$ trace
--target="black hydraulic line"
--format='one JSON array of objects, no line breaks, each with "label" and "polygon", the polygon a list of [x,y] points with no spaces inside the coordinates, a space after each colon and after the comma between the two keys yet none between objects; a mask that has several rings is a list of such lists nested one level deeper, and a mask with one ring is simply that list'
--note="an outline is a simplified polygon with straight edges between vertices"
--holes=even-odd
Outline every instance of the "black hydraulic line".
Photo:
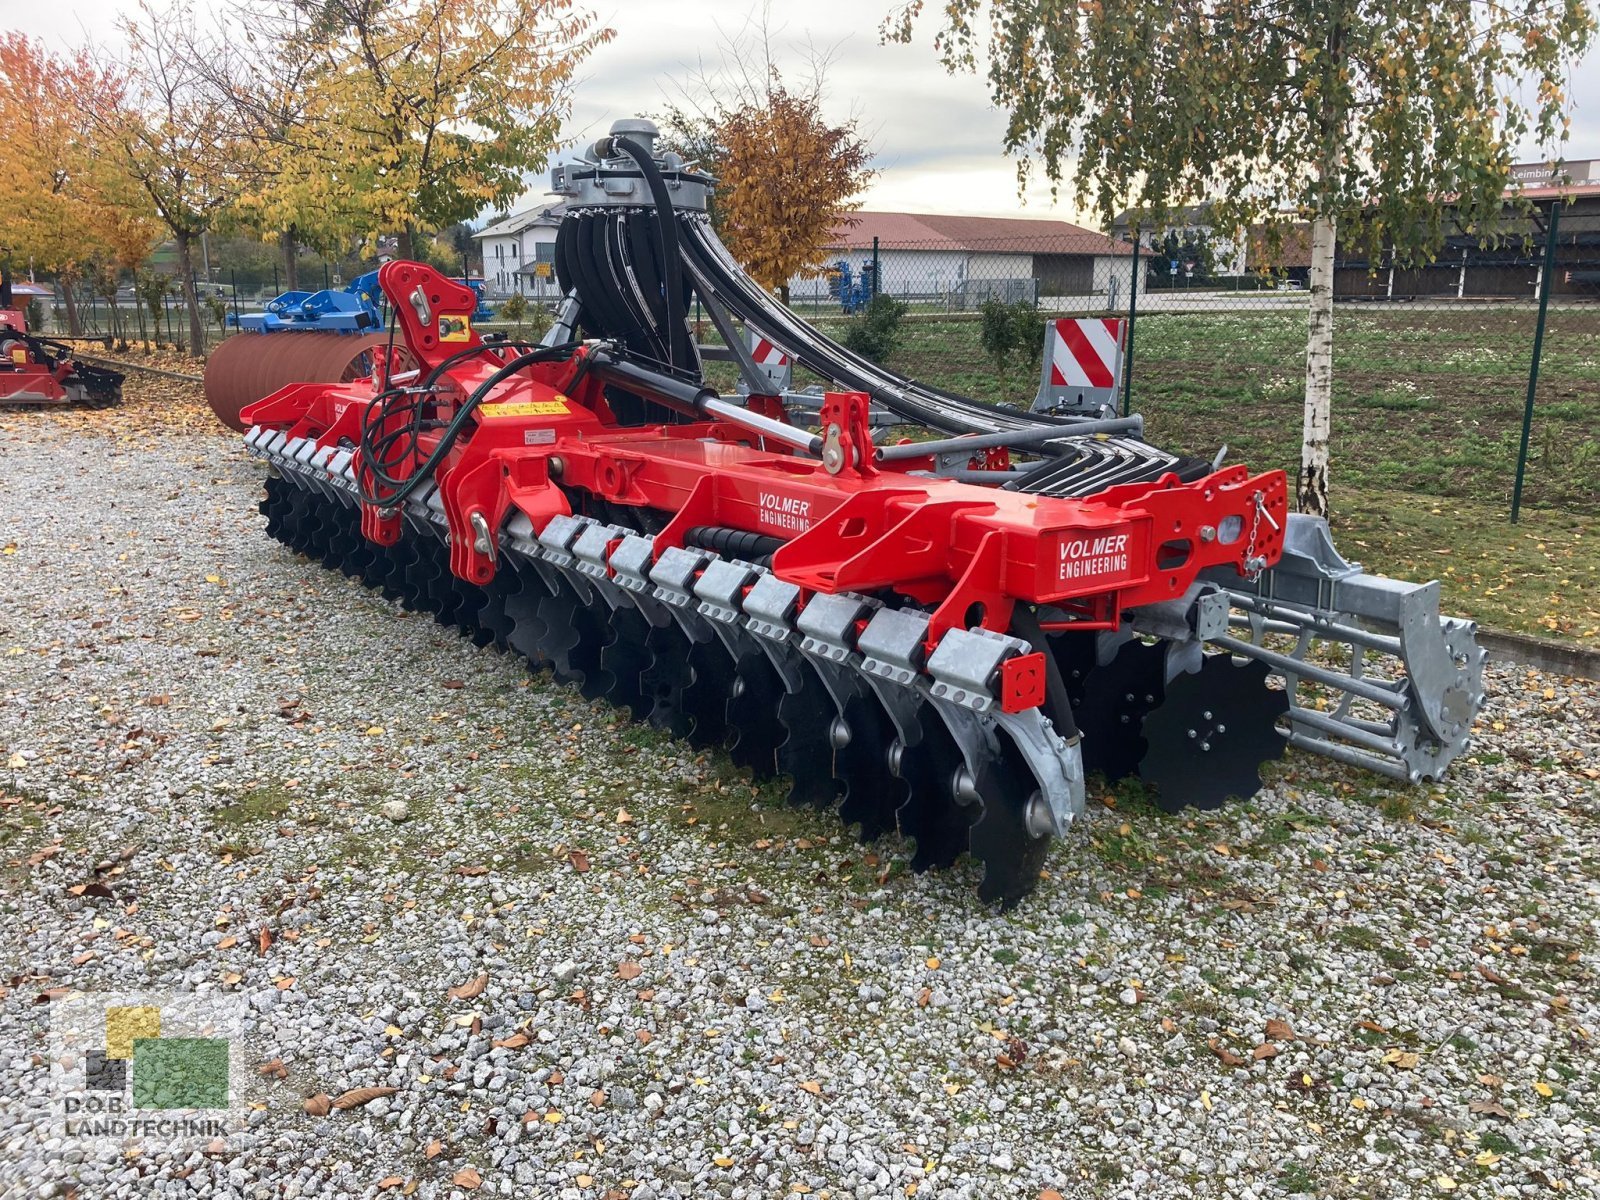
[{"label": "black hydraulic line", "polygon": [[663,358],[667,336],[665,308],[657,246],[649,236],[650,224],[637,214],[622,213],[615,220],[619,249],[627,265],[632,296],[640,305],[642,318],[652,334],[655,358]]},{"label": "black hydraulic line", "polygon": [[610,157],[616,151],[621,151],[634,160],[650,191],[655,208],[660,240],[665,298],[666,333],[669,347],[668,363],[673,366],[689,366],[687,357],[680,363],[678,352],[680,339],[687,339],[687,333],[677,221],[671,196],[648,148],[625,136],[602,138],[596,148],[601,158]]},{"label": "black hydraulic line", "polygon": [[[431,476],[456,443],[481,401],[501,382],[530,365],[569,357],[578,347],[577,342],[537,348],[506,363],[481,382],[457,410],[427,458],[407,476],[400,479],[389,473],[390,467],[414,454],[424,396],[410,389],[396,388],[373,398],[378,409],[377,421],[369,419],[363,426],[360,445],[363,471],[358,472],[363,502],[388,507],[397,506]],[[387,408],[404,399],[414,411],[406,427],[380,432],[390,414]],[[409,433],[408,450],[394,458],[389,452]],[[388,488],[387,494],[378,495],[371,484]]]}]

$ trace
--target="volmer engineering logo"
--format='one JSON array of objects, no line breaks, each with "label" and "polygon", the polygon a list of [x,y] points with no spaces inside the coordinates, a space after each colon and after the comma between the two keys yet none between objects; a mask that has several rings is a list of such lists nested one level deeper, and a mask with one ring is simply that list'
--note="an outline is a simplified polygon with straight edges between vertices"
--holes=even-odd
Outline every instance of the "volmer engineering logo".
[{"label": "volmer engineering logo", "polygon": [[213,1140],[241,1129],[244,1123],[241,1023],[244,1007],[237,998],[216,993],[171,993],[135,996],[76,992],[55,1002],[50,1015],[51,1064],[55,1113],[60,1134],[70,1140],[162,1141]]}]

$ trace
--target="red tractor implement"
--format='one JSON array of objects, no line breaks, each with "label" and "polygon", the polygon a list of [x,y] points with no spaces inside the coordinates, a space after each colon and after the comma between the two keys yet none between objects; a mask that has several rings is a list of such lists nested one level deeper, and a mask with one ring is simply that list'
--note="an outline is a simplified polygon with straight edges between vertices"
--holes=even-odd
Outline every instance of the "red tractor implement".
[{"label": "red tractor implement", "polygon": [[29,333],[25,311],[14,306],[10,277],[0,272],[0,405],[57,405],[80,404],[99,409],[120,403],[123,374],[76,361],[71,346]]},{"label": "red tractor implement", "polygon": [[[1292,745],[1410,783],[1436,778],[1464,748],[1482,699],[1482,656],[1469,623],[1439,617],[1437,588],[1370,576],[1334,552],[1325,523],[1289,513],[1285,474],[1187,459],[1144,442],[1139,418],[1066,416],[985,405],[892,375],[801,322],[742,274],[705,220],[710,180],[654,148],[654,127],[630,120],[554,176],[568,202],[554,265],[568,297],[543,344],[481,338],[473,326],[474,292],[415,262],[388,263],[379,274],[403,345],[406,369],[342,383],[292,383],[243,408],[247,446],[271,466],[262,508],[270,535],[392,597],[694,744],[721,748],[757,778],[786,777],[791,801],[834,809],[867,840],[896,830],[914,842],[913,868],[946,867],[967,853],[983,865],[981,897],[1010,906],[1036,885],[1048,843],[1084,811],[1086,775],[1144,776],[1163,807],[1213,806],[1260,789],[1259,766]],[[763,339],[829,385],[802,427],[747,348]],[[749,393],[730,399],[707,387],[685,314],[697,298]]]}]

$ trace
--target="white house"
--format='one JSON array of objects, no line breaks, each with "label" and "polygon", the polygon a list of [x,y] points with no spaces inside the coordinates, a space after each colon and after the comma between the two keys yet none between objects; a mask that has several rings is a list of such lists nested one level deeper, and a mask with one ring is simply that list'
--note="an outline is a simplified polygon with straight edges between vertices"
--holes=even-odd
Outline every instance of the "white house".
[{"label": "white house", "polygon": [[[827,255],[830,264],[843,261],[855,277],[876,254],[882,277],[876,290],[908,301],[958,309],[973,309],[992,296],[1008,302],[1021,300],[1053,307],[1115,307],[1119,296],[1125,297],[1131,268],[1131,246],[1068,222],[1054,219],[958,216],[864,211],[853,213],[834,232]],[[791,304],[827,306],[837,301],[838,280],[832,271],[813,276],[798,276],[790,281]]]},{"label": "white house", "polygon": [[554,301],[561,298],[554,269],[554,251],[557,229],[565,209],[565,202],[551,202],[494,221],[472,235],[480,243],[488,298],[494,300],[520,294],[533,300]]}]

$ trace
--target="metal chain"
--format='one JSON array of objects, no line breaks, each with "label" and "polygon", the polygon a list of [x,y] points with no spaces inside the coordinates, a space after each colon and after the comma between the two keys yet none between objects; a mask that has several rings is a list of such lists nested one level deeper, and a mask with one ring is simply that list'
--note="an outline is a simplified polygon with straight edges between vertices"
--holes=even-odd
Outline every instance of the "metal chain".
[{"label": "metal chain", "polygon": [[1257,539],[1264,507],[1263,495],[1259,491],[1254,494],[1254,514],[1247,543],[1245,563],[1246,568],[1245,575],[1249,581],[1254,582],[1260,578],[1263,565],[1257,557],[1256,552]]}]

